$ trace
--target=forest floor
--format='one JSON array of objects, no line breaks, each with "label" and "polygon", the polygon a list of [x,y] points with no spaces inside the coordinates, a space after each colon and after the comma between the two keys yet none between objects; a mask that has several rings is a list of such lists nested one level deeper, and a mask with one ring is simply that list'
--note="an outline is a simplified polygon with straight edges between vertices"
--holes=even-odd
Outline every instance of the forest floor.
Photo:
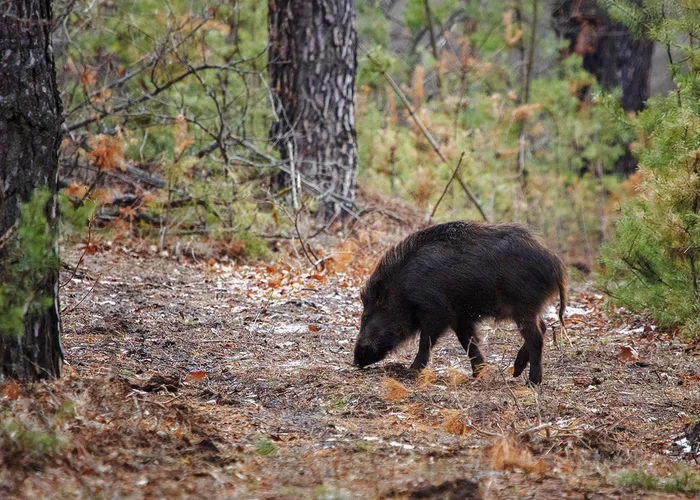
[{"label": "forest floor", "polygon": [[[681,341],[632,316],[608,319],[602,312],[602,298],[588,283],[574,283],[566,317],[569,338],[556,349],[547,337],[543,385],[533,390],[509,372],[521,339],[511,323],[481,325],[489,368],[482,378],[472,379],[468,359],[454,336],[448,334],[435,349],[429,369],[418,378],[406,370],[417,348],[411,344],[381,363],[361,370],[350,365],[361,312],[359,290],[376,259],[399,234],[374,236],[368,231],[326,252],[328,269],[320,273],[290,251],[269,266],[241,265],[165,255],[147,248],[114,246],[87,253],[76,272],[64,271],[63,287],[65,368],[61,380],[33,385],[4,384],[2,414],[54,436],[56,443],[40,453],[28,438],[1,450],[5,466],[0,473],[0,495],[5,498],[516,498],[676,498],[697,490],[697,465],[691,453],[699,434],[688,427],[700,414],[700,357]],[[82,254],[79,248],[64,251],[64,260],[74,267]],[[545,315],[550,328],[559,329],[552,306]]]}]

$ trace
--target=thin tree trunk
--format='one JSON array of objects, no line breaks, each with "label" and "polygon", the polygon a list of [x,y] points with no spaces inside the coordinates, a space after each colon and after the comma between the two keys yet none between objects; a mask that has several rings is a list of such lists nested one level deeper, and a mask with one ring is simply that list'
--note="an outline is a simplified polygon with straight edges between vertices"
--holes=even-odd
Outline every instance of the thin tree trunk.
[{"label": "thin tree trunk", "polygon": [[[56,85],[56,75],[50,37],[52,13],[50,0],[4,0],[0,7],[0,239],[4,239],[4,244],[0,246],[0,283],[8,282],[14,277],[5,275],[13,255],[19,251],[16,233],[22,203],[29,201],[35,188],[46,188],[52,193],[45,210],[52,239],[56,243],[57,213],[55,194],[57,185],[58,149],[61,138],[62,108]],[[13,337],[0,330],[0,368],[3,375],[31,380],[59,376],[61,357],[58,288],[58,268],[41,277],[39,289],[32,292],[34,297],[49,297],[53,300],[49,306],[36,304],[26,310],[24,335]]]},{"label": "thin tree trunk", "polygon": [[424,0],[426,21],[426,25],[429,35],[429,39],[436,67],[435,66],[437,84],[439,92],[443,93],[443,81],[440,66],[440,58],[435,36],[431,10],[429,0]]},{"label": "thin tree trunk", "polygon": [[[357,37],[355,29],[354,0],[268,0],[269,72],[271,86],[277,96],[275,108],[277,119],[269,131],[284,161],[295,161],[294,170],[307,179],[323,187],[328,194],[332,193],[351,202],[355,199],[355,181],[357,166],[357,151],[354,112],[355,77],[357,66]],[[340,214],[341,207],[327,196],[322,198],[320,214],[326,221]]]}]

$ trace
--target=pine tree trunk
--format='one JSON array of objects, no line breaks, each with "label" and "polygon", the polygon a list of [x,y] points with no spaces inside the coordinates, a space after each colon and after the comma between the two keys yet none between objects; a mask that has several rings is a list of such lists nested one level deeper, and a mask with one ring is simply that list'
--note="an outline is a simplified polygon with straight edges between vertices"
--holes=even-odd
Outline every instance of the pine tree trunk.
[{"label": "pine tree trunk", "polygon": [[[569,52],[575,53],[583,57],[583,67],[595,76],[598,82],[606,89],[620,88],[622,92],[621,105],[627,111],[639,111],[643,109],[650,93],[650,77],[653,42],[635,39],[627,27],[611,19],[595,0],[565,0],[556,4],[553,13],[555,28],[561,37],[569,42]],[[627,175],[633,173],[636,168],[636,160],[625,144],[625,153],[616,162],[614,171]],[[629,0],[640,7],[644,0]]]},{"label": "pine tree trunk", "polygon": [[[270,131],[284,161],[292,162],[296,172],[321,188],[321,215],[326,221],[340,213],[339,199],[352,203],[355,197],[355,181],[357,166],[357,150],[354,117],[354,92],[357,63],[357,37],[355,29],[354,0],[268,0],[269,58],[269,74],[271,86],[276,96],[275,110],[277,118]],[[329,193],[337,196],[334,202]]]},{"label": "pine tree trunk", "polygon": [[[0,270],[17,250],[16,228],[19,220],[21,203],[30,200],[33,190],[42,187],[48,189],[52,195],[45,211],[50,225],[48,229],[56,242],[57,214],[55,197],[58,167],[58,149],[61,139],[62,108],[56,84],[56,74],[50,37],[52,16],[51,0],[4,0],[0,6],[0,243]],[[12,337],[0,331],[0,366],[2,375],[31,380],[59,376],[62,356],[60,341],[60,327],[58,293],[58,268],[41,278],[40,290],[36,290],[35,296],[52,298],[52,305],[29,309],[25,316],[24,336]],[[13,278],[0,275],[0,282],[5,282]]]}]

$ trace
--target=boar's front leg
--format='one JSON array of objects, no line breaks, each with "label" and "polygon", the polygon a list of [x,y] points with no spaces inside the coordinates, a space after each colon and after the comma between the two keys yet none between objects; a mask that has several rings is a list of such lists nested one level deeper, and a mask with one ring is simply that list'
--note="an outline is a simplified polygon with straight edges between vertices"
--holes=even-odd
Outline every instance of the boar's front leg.
[{"label": "boar's front leg", "polygon": [[473,322],[460,322],[455,331],[456,334],[461,344],[467,353],[470,360],[474,377],[478,377],[485,364],[483,356],[479,348],[478,342],[479,340],[475,330],[475,326]]},{"label": "boar's front leg", "polygon": [[527,352],[530,365],[529,378],[530,383],[535,384],[540,384],[542,380],[542,366],[541,366],[543,342],[543,336],[540,330],[540,318],[536,316],[532,318],[523,318],[516,320],[517,325],[524,340],[524,345],[518,353],[515,363],[514,376],[518,368],[520,368],[520,374],[526,363],[524,350]]},{"label": "boar's front leg", "polygon": [[447,329],[447,323],[437,315],[427,315],[421,318],[419,322],[421,331],[420,335],[419,348],[417,355],[411,366],[411,369],[418,371],[426,367],[429,361],[431,351],[441,333]]}]

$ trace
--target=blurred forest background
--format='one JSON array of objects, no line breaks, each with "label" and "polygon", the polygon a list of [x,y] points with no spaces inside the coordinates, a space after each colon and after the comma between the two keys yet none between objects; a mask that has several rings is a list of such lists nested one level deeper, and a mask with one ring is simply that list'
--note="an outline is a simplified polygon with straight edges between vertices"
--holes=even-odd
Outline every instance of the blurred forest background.
[{"label": "blurred forest background", "polygon": [[[619,304],[652,314],[662,325],[698,334],[697,225],[699,147],[697,58],[698,12],[694,1],[496,0],[361,0],[336,3],[349,9],[342,28],[333,28],[346,67],[326,77],[331,86],[356,72],[356,85],[340,90],[346,106],[332,108],[344,133],[318,136],[317,121],[328,122],[329,113],[308,111],[332,94],[296,86],[300,75],[284,76],[285,60],[294,50],[294,23],[312,23],[322,8],[313,0],[269,3],[247,0],[220,2],[184,1],[61,1],[55,3],[54,50],[66,120],[61,155],[61,186],[74,207],[94,201],[101,241],[149,237],[161,250],[194,251],[196,240],[212,243],[219,258],[270,259],[275,238],[295,238],[301,225],[306,236],[339,229],[341,222],[359,218],[381,197],[399,198],[436,221],[462,218],[520,222],[535,227],[569,262],[584,270],[598,267],[601,244],[609,244],[603,252],[602,285]],[[336,163],[305,159],[335,141],[337,152],[349,145]],[[310,62],[325,43],[297,48]],[[310,19],[284,19],[285,12],[306,10]],[[351,23],[354,6],[357,40]]]},{"label": "blurred forest background", "polygon": [[[700,493],[700,280],[700,0],[0,0],[0,497],[5,498],[447,498],[677,498]],[[434,347],[432,363],[418,374],[406,369],[414,346],[399,347],[386,361],[360,370],[350,364],[363,312],[359,291],[384,251],[408,234],[429,224],[456,219],[527,224],[561,255],[569,271],[569,303],[562,327],[552,306],[541,315],[550,335],[562,328],[564,343],[546,345],[544,384],[535,388],[512,376],[518,333],[507,321],[479,324],[488,366],[472,379],[463,347],[449,334]]]}]

